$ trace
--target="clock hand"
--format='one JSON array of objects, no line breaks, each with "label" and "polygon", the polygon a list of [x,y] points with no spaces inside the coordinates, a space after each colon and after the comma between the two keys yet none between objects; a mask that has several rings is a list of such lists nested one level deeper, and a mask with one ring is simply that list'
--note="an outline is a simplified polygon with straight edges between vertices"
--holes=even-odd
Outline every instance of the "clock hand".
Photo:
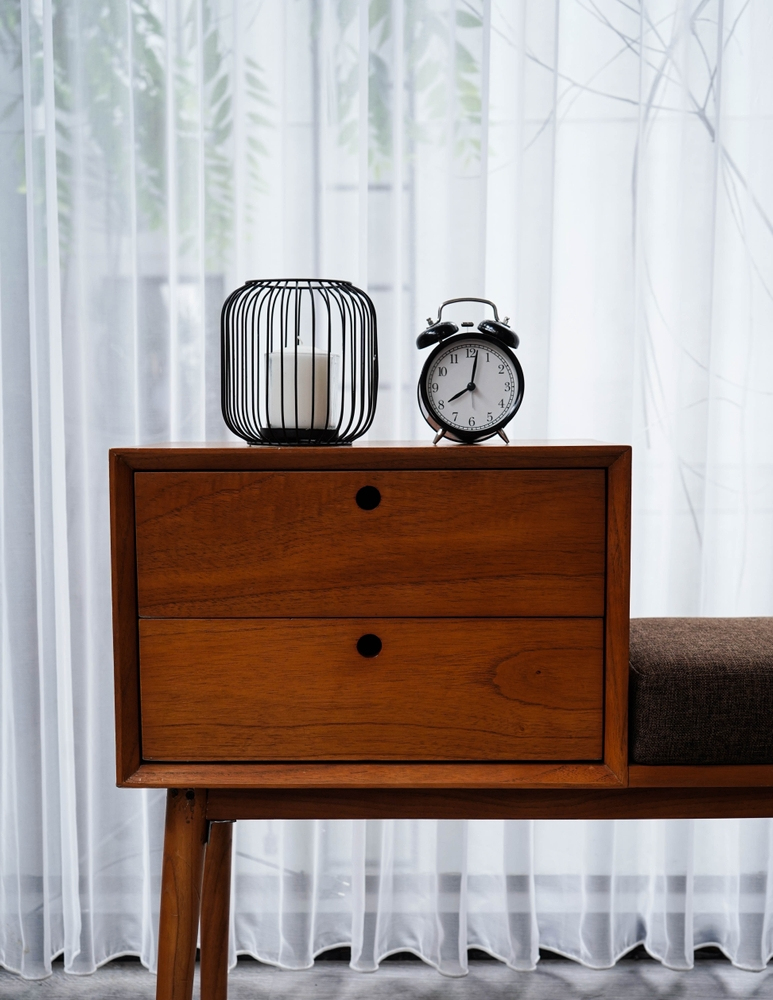
[{"label": "clock hand", "polygon": [[448,402],[454,401],[466,392],[475,390],[476,386],[474,381],[479,357],[479,351],[476,351],[471,378],[466,387],[456,394],[449,398]]},{"label": "clock hand", "polygon": [[474,383],[470,382],[467,386],[453,396],[449,398],[448,402],[454,401],[466,392],[474,389],[475,387]]}]

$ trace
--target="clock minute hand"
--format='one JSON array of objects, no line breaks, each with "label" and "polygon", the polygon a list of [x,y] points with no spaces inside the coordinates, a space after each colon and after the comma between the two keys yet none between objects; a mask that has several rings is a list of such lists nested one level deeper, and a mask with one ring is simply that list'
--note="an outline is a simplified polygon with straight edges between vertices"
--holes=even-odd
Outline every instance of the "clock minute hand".
[{"label": "clock minute hand", "polygon": [[466,392],[475,390],[476,386],[474,381],[479,357],[479,351],[476,351],[471,377],[466,387],[453,396],[449,398],[448,402],[454,401]]},{"label": "clock minute hand", "polygon": [[472,373],[468,387],[470,391],[474,390],[475,386],[475,378],[479,357],[479,349],[475,354],[474,364],[473,366]]}]

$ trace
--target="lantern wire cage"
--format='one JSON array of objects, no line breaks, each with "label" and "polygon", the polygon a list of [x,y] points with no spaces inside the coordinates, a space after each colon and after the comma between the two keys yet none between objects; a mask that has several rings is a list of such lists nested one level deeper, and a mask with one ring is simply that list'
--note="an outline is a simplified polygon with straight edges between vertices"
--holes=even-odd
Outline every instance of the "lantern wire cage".
[{"label": "lantern wire cage", "polygon": [[221,315],[221,390],[223,419],[233,432],[251,444],[283,444],[302,445],[349,444],[370,429],[375,413],[378,384],[377,328],[374,305],[366,293],[347,281],[322,279],[269,279],[249,281],[226,298]]}]

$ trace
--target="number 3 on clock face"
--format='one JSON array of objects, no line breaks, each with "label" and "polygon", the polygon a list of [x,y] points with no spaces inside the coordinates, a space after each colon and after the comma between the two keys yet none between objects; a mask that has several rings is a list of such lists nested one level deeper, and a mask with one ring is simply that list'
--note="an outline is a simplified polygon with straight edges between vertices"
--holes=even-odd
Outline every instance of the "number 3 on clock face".
[{"label": "number 3 on clock face", "polygon": [[425,418],[435,430],[443,430],[454,440],[470,443],[493,436],[513,417],[520,405],[523,393],[523,372],[517,359],[506,345],[484,338],[464,334],[442,341],[433,351],[425,363],[419,385],[419,404]]}]

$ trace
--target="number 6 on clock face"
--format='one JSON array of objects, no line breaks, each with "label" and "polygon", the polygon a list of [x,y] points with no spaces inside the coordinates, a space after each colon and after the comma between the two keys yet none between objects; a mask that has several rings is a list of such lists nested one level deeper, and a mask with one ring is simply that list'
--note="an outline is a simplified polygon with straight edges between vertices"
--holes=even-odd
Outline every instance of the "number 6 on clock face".
[{"label": "number 6 on clock face", "polygon": [[423,415],[431,427],[456,441],[471,443],[488,438],[501,431],[517,412],[523,398],[524,380],[520,363],[508,347],[492,338],[464,333],[442,340],[426,360],[419,383],[419,404]]}]

